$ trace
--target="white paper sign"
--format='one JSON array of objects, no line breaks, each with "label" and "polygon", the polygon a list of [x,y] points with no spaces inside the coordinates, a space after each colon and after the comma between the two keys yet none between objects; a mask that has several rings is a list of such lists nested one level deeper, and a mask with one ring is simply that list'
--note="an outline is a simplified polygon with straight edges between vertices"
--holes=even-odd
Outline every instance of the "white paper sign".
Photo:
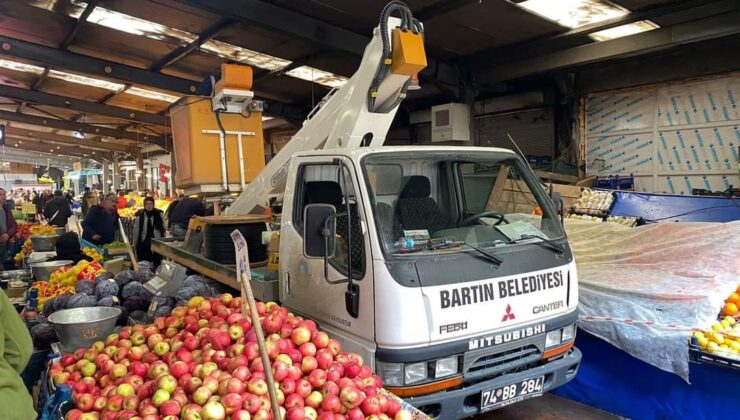
[{"label": "white paper sign", "polygon": [[239,230],[235,229],[230,235],[234,244],[236,255],[237,281],[240,282],[243,277],[241,276],[246,274],[246,278],[251,280],[251,271],[249,263],[247,245],[246,241],[242,234]]}]

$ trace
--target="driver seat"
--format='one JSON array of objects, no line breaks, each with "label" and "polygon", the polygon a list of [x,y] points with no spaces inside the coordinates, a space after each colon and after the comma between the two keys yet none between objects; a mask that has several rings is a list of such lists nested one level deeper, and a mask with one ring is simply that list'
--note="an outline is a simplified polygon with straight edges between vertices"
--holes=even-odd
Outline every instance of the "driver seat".
[{"label": "driver seat", "polygon": [[430,234],[439,230],[446,228],[449,224],[438,205],[430,196],[431,190],[430,181],[426,176],[415,175],[409,177],[405,185],[400,194],[396,204],[396,211],[398,219],[404,230],[409,230],[426,229]]}]

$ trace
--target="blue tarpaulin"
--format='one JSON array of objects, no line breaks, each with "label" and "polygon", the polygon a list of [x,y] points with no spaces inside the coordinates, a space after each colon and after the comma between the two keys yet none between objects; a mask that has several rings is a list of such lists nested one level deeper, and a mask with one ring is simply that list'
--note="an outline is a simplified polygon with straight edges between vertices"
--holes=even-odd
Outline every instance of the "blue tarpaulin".
[{"label": "blue tarpaulin", "polygon": [[555,394],[626,417],[637,420],[650,419],[736,419],[740,408],[740,400],[737,395],[740,384],[740,371],[701,364],[690,364],[690,385],[675,374],[663,371],[632,356],[604,341],[580,330],[575,344],[583,354],[582,364],[574,380],[562,387],[555,390]]},{"label": "blue tarpaulin", "polygon": [[610,212],[611,216],[640,217],[649,222],[671,222],[675,221],[688,222],[725,222],[740,220],[740,200],[735,198],[657,194],[615,191],[616,197],[615,201]]}]

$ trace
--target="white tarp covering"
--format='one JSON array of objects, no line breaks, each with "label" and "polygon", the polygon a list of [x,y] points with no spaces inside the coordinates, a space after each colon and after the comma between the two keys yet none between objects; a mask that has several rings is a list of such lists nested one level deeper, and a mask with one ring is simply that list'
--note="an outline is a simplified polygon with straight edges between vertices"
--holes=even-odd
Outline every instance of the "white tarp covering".
[{"label": "white tarp covering", "polygon": [[675,373],[689,381],[688,342],[691,327],[706,327],[715,321],[724,301],[740,282],[740,221],[729,223],[661,223],[632,228],[612,223],[598,223],[566,219],[566,232],[576,260],[580,284],[579,327],[601,338],[630,354],[663,370]]}]

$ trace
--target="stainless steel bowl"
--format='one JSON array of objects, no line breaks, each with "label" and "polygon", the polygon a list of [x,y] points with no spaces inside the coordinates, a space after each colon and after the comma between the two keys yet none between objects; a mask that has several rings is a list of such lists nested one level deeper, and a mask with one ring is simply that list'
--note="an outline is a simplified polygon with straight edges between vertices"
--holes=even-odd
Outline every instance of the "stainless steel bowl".
[{"label": "stainless steel bowl", "polygon": [[89,348],[95,341],[102,340],[114,330],[116,322],[122,311],[118,308],[112,307],[85,307],[79,308],[67,309],[55,312],[48,317],[48,322],[53,326],[62,346],[64,352],[71,352],[81,348]]},{"label": "stainless steel bowl", "polygon": [[31,271],[34,278],[38,281],[48,281],[52,273],[62,267],[69,266],[73,265],[74,262],[70,260],[61,260],[55,261],[43,262],[31,264]]},{"label": "stainless steel bowl", "polygon": [[56,232],[57,236],[59,236],[64,235],[67,231],[66,227],[55,227]]},{"label": "stainless steel bowl", "polygon": [[55,245],[59,237],[56,235],[46,235],[42,236],[31,236],[32,247],[33,251],[42,252],[55,251]]}]

